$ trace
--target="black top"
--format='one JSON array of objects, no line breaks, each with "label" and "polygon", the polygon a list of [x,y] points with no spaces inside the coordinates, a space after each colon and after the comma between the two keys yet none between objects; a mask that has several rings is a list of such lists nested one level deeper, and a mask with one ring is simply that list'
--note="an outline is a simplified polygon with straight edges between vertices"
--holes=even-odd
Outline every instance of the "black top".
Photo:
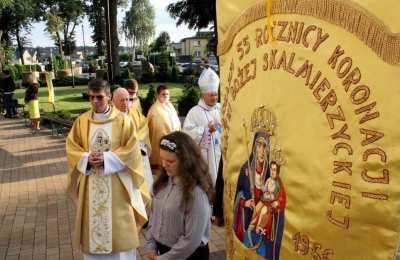
[{"label": "black top", "polygon": [[14,92],[15,90],[15,84],[11,76],[7,76],[9,77],[4,78],[1,80],[0,81],[0,89],[4,92]]}]

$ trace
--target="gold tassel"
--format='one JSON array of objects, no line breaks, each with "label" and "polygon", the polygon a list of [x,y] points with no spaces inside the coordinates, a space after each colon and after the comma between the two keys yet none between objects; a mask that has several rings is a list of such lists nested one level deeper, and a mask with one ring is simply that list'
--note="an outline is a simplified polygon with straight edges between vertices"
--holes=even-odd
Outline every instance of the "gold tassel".
[{"label": "gold tassel", "polygon": [[273,21],[272,10],[272,6],[273,0],[267,0],[266,6],[267,10],[266,9],[267,17],[267,22],[268,38],[269,42],[273,42],[274,41],[273,32],[273,28],[274,26]]}]

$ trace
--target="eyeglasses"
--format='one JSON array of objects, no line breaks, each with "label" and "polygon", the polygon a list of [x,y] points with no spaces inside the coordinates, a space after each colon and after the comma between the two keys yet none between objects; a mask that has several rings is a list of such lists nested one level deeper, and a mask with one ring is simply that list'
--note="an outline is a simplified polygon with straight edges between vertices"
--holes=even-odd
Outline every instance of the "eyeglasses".
[{"label": "eyeglasses", "polygon": [[101,101],[102,100],[106,97],[103,95],[89,95],[90,100],[94,100],[96,97],[96,99]]}]

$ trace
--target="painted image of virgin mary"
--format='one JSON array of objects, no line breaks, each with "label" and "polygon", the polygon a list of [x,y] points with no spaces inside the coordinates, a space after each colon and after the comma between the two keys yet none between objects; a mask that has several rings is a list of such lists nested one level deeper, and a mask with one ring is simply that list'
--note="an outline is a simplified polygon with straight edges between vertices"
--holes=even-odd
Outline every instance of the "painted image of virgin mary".
[{"label": "painted image of virgin mary", "polygon": [[275,162],[269,162],[269,154],[270,142],[268,133],[264,131],[257,131],[254,136],[251,153],[248,159],[241,168],[238,180],[234,204],[234,214],[233,229],[236,236],[245,246],[254,250],[260,255],[269,260],[278,260],[284,227],[284,211],[286,203],[286,196],[283,184],[279,176],[280,166]]}]

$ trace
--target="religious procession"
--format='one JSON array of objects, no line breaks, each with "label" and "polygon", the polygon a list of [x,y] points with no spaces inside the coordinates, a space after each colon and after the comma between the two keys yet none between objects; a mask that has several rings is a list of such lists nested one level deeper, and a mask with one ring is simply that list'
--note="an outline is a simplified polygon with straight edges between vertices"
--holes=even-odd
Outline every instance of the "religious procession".
[{"label": "religious procession", "polygon": [[400,179],[396,175],[400,170],[400,86],[400,24],[398,0],[234,0],[228,1],[148,0],[120,2],[112,0],[50,0],[0,0],[0,259],[167,260],[254,260],[400,260]]}]

